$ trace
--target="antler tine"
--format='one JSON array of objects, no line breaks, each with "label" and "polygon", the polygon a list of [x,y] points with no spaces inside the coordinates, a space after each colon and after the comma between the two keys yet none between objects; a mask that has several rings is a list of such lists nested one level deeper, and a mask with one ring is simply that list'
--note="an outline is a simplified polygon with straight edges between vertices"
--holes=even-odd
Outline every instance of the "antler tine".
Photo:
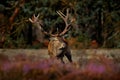
[{"label": "antler tine", "polygon": [[31,23],[35,23],[40,20],[38,20],[39,15],[38,13],[37,18],[34,13],[32,18],[29,18],[29,20]]},{"label": "antler tine", "polygon": [[58,14],[63,18],[65,18],[65,16],[61,11],[57,11]]},{"label": "antler tine", "polygon": [[41,15],[38,14],[36,18],[37,18]]},{"label": "antler tine", "polygon": [[61,12],[62,11],[57,11],[57,12],[62,18],[66,18],[64,17],[68,18],[69,14],[69,10],[68,8],[66,13],[68,13],[66,15]]},{"label": "antler tine", "polygon": [[29,20],[32,24],[33,22],[33,21],[30,17]]},{"label": "antler tine", "polygon": [[57,12],[64,21],[66,26],[65,25],[65,29],[59,34],[60,36],[65,34],[70,28],[70,26],[69,28],[70,23],[68,23],[69,15],[69,9],[66,10],[66,15],[64,15],[61,11],[57,11]]},{"label": "antler tine", "polygon": [[38,19],[39,15],[39,13],[36,17],[35,15],[34,13],[32,18],[29,18],[29,21],[37,26],[44,34],[52,36],[57,36],[57,34],[53,35],[55,34],[52,34],[52,32],[48,32],[43,29],[41,20]]},{"label": "antler tine", "polygon": [[34,19],[36,17],[34,13],[33,15]]},{"label": "antler tine", "polygon": [[69,10],[68,8],[66,14],[67,12],[66,16],[66,19],[68,19],[69,15]]}]

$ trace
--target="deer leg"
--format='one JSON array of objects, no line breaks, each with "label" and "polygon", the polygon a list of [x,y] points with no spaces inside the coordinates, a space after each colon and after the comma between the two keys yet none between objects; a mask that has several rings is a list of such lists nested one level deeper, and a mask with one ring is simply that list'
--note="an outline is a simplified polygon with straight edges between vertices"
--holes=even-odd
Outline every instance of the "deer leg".
[{"label": "deer leg", "polygon": [[65,62],[63,60],[64,54],[62,53],[56,56],[58,60],[59,58],[63,64]]},{"label": "deer leg", "polygon": [[65,54],[65,55],[69,61],[70,62],[72,62],[72,58],[70,50],[69,52],[68,50]]},{"label": "deer leg", "polygon": [[60,57],[61,62],[64,64],[63,57]]}]

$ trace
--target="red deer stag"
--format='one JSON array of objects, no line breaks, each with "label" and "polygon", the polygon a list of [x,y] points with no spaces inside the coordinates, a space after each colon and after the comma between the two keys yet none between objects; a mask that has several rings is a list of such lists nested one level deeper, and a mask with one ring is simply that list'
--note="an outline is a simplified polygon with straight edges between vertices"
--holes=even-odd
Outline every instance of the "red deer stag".
[{"label": "red deer stag", "polygon": [[66,41],[63,37],[67,31],[68,32],[70,30],[71,24],[73,20],[71,19],[70,21],[69,9],[66,10],[66,15],[64,15],[61,11],[57,11],[57,12],[62,19],[63,19],[65,23],[65,27],[63,31],[59,33],[55,34],[51,34],[53,33],[51,31],[47,32],[43,29],[42,25],[42,21],[38,19],[39,15],[36,17],[34,14],[32,18],[33,19],[29,18],[29,21],[37,26],[45,35],[49,35],[50,36],[50,40],[48,46],[48,53],[50,57],[56,57],[62,61],[64,64],[63,57],[66,56],[70,63],[71,61],[72,63],[72,58],[70,49],[67,42]]}]

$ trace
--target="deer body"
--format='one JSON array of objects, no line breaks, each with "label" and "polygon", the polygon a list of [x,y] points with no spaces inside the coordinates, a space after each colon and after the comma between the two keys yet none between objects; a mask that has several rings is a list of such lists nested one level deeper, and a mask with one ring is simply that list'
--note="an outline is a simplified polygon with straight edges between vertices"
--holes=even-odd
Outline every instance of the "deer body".
[{"label": "deer body", "polygon": [[64,42],[57,37],[53,37],[49,39],[51,40],[50,41],[48,45],[48,50],[50,57],[52,57],[56,56],[59,52],[60,50],[58,49],[65,47],[66,45]]},{"label": "deer body", "polygon": [[69,61],[72,62],[71,52],[67,42],[61,37],[53,37],[52,39],[51,37],[48,47],[48,53],[51,58],[53,57],[57,57],[59,59],[64,63],[63,58],[65,55]]},{"label": "deer body", "polygon": [[41,31],[42,32],[46,35],[49,35],[50,36],[50,40],[48,46],[48,53],[51,58],[54,57],[58,58],[59,59],[64,63],[63,58],[65,55],[69,61],[70,62],[72,62],[71,52],[69,47],[68,44],[63,37],[63,36],[70,28],[70,24],[68,24],[68,20],[69,16],[68,13],[69,15],[68,9],[66,15],[64,15],[61,11],[57,11],[57,12],[64,21],[66,26],[65,27],[65,28],[61,33],[57,34],[51,34],[49,31],[49,33],[45,31],[44,30],[42,27],[42,22],[41,24],[42,21],[38,19],[39,15],[37,17],[34,15],[32,19],[30,18],[29,17],[29,21],[36,25]]}]

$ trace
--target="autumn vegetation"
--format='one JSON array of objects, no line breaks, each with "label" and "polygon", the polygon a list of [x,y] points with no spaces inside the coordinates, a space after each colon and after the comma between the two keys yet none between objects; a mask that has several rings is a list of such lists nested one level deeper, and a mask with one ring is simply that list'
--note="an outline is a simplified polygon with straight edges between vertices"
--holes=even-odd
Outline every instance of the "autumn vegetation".
[{"label": "autumn vegetation", "polygon": [[[4,53],[4,49],[38,49],[47,48],[49,41],[50,37],[43,34],[39,33],[40,32],[29,20],[35,13],[35,17],[38,13],[39,15],[39,19],[43,21],[42,27],[43,26],[44,26],[44,30],[48,32],[51,28],[52,29],[52,33],[60,32],[64,30],[65,23],[63,21],[58,15],[55,11],[60,11],[65,14],[66,9],[69,9],[72,17],[74,18],[74,20],[73,24],[70,29],[64,36],[64,37],[66,41],[72,49],[89,49],[112,48],[112,49],[116,48],[120,49],[120,1],[118,0],[0,0],[0,48],[2,48]],[[85,56],[84,51],[79,57],[78,55],[79,59],[75,62],[74,63],[74,58],[72,63],[66,62],[65,64],[61,63],[58,59],[54,58],[47,58],[45,59],[37,58],[33,56],[26,56],[26,54],[22,55],[18,53],[19,54],[11,57],[7,56],[12,54],[10,53],[6,53],[9,55],[7,55],[3,54],[1,50],[0,55],[0,80],[120,80],[120,62],[119,55],[118,57],[114,51],[112,56],[115,58],[111,59],[104,55],[98,55],[92,58],[89,59],[82,57]]]},{"label": "autumn vegetation", "polygon": [[77,80],[119,80],[120,78],[120,69],[119,67],[120,65],[113,60],[108,59],[103,56],[99,56],[99,59],[96,58],[87,60],[85,63],[85,61],[81,63],[81,62],[78,61],[78,63],[68,63],[64,64],[59,61],[60,60],[54,59],[38,59],[30,58],[25,55],[17,55],[10,59],[8,56],[1,54],[0,55],[0,80],[74,80],[72,79]]},{"label": "autumn vegetation", "polygon": [[[53,32],[56,32],[57,28],[61,28],[58,30],[61,31],[64,29],[64,23],[61,18],[57,15],[56,11],[60,10],[64,13],[67,8],[69,8],[71,13],[73,17],[74,15],[75,20],[74,24],[71,29],[66,35],[65,38],[67,39],[71,46],[71,48],[78,48],[76,49],[85,48],[120,48],[120,18],[120,14],[119,10],[120,6],[119,7],[120,1],[118,0],[69,0],[6,0],[2,1],[2,0],[0,2],[0,48],[44,48],[46,47],[48,42],[49,36],[45,36],[42,35],[36,36],[35,32],[36,32],[35,28],[28,20],[28,18],[32,17],[33,14],[40,14],[39,18],[43,20],[44,28],[45,30],[49,31],[50,28],[53,29]],[[44,36],[41,38],[39,38],[39,36]]]}]

